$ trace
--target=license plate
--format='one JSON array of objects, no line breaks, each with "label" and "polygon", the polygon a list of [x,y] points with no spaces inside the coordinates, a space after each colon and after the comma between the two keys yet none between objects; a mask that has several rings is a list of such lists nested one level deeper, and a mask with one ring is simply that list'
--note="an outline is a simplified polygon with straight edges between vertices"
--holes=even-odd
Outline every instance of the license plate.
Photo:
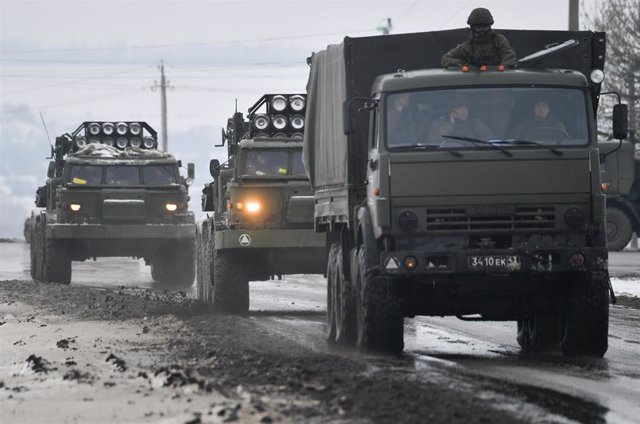
[{"label": "license plate", "polygon": [[515,255],[488,255],[486,256],[469,256],[468,261],[469,267],[473,270],[483,270],[509,272],[520,270],[521,266],[520,257]]}]

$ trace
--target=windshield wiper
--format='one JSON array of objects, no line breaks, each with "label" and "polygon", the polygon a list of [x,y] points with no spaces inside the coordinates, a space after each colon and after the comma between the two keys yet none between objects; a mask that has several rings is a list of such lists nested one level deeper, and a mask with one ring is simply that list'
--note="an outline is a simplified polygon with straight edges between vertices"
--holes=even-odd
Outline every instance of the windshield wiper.
[{"label": "windshield wiper", "polygon": [[410,147],[417,150],[442,150],[452,154],[453,155],[457,157],[461,157],[464,156],[460,152],[446,148],[442,148],[442,147],[431,144],[414,144],[416,145],[407,146],[405,147]]},{"label": "windshield wiper", "polygon": [[539,142],[534,141],[524,140],[504,139],[506,140],[499,140],[491,141],[491,143],[507,143],[515,145],[533,145],[541,147],[546,149],[550,151],[559,156],[563,156],[563,152],[552,147]]},{"label": "windshield wiper", "polygon": [[513,154],[507,150],[495,144],[485,141],[469,137],[465,137],[450,135],[441,135],[441,137],[451,139],[471,142],[475,144],[487,145],[492,147],[501,151],[508,156],[512,158]]}]

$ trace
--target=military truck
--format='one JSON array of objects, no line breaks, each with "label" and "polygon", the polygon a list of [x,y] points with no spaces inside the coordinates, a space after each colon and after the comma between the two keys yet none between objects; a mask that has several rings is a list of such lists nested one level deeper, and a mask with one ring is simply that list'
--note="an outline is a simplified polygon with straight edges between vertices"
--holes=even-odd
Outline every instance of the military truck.
[{"label": "military truck", "polygon": [[608,153],[604,166],[603,183],[605,184],[607,205],[606,213],[608,246],[609,251],[620,251],[628,245],[634,232],[640,236],[640,141],[634,137],[621,143],[617,140],[612,139],[601,141],[599,147],[601,152]]},{"label": "military truck", "polygon": [[157,150],[157,135],[155,130],[145,122],[100,122],[83,122],[74,132],[57,137],[48,170],[46,184],[37,189],[36,206],[44,208],[35,217],[31,240],[31,275],[37,281],[70,284],[72,274],[72,262],[101,257],[128,257],[143,258],[146,264],[151,265],[151,274],[154,281],[166,286],[183,288],[192,285],[195,272],[195,221],[193,213],[188,210],[188,185],[193,180],[194,166],[189,164],[186,179],[180,175],[181,162],[170,154]]},{"label": "military truck", "polygon": [[[501,30],[522,58],[515,69],[498,66],[439,68],[440,58],[447,50],[469,38],[468,29],[346,39],[311,56],[303,159],[315,194],[315,229],[328,237],[327,293],[328,341],[393,354],[403,351],[404,318],[418,315],[455,316],[461,319],[517,321],[517,342],[526,350],[560,347],[565,355],[582,354],[602,357],[607,349],[609,300],[612,293],[607,268],[605,200],[601,187],[595,117],[603,74],[605,39],[604,33]],[[563,125],[521,125],[535,112],[538,103],[543,101]],[[408,117],[399,125],[391,118],[398,116],[399,104],[408,108]],[[624,115],[624,107],[616,107],[615,114]]]},{"label": "military truck", "polygon": [[214,311],[231,314],[247,314],[249,307],[249,281],[261,281],[298,273],[312,274],[324,272],[326,264],[324,235],[315,233],[313,229],[313,195],[302,164],[302,141],[306,96],[295,94],[271,94],[262,96],[248,111],[247,119],[238,111],[228,121],[221,145],[227,144],[228,159],[222,166],[216,158],[210,162],[210,173],[214,180],[204,187],[202,199],[202,211],[211,212],[198,228],[197,245],[197,298],[211,304]]}]

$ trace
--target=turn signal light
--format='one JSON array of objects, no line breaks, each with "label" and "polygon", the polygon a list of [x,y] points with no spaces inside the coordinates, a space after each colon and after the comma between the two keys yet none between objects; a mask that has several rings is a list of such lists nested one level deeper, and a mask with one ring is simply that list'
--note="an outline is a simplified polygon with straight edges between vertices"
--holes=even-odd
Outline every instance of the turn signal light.
[{"label": "turn signal light", "polygon": [[404,265],[407,270],[414,270],[417,266],[417,260],[415,257],[411,256],[408,256],[404,258]]},{"label": "turn signal light", "polygon": [[602,191],[605,192],[607,191],[608,187],[608,183],[602,183],[601,186]]},{"label": "turn signal light", "polygon": [[479,69],[481,70],[479,71],[485,71],[487,70],[487,66],[485,65],[481,65]]},{"label": "turn signal light", "polygon": [[462,71],[463,72],[469,72],[470,69],[469,66],[465,65],[464,66],[463,65],[461,69]]},{"label": "turn signal light", "polygon": [[503,64],[499,64],[501,65],[498,65],[497,70],[499,71],[503,71],[505,70],[505,66]]}]

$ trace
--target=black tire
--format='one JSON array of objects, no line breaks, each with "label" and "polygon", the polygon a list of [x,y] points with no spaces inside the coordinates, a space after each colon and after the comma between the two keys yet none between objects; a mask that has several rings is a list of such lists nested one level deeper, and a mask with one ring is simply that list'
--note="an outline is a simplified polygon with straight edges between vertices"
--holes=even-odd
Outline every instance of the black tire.
[{"label": "black tire", "polygon": [[530,318],[518,321],[518,332],[517,341],[524,350],[539,351],[554,349],[559,347],[560,337],[560,321],[558,317],[552,316],[545,316],[535,315]]},{"label": "black tire", "polygon": [[212,253],[214,249],[214,245],[215,241],[213,237],[213,233],[209,221],[203,225],[202,234],[202,272],[203,284],[202,288],[203,292],[203,299],[205,303],[210,304],[212,303],[212,292],[214,283],[213,276],[214,278],[213,265],[213,258]]},{"label": "black tire", "polygon": [[37,263],[38,253],[34,235],[32,232],[29,243],[30,245],[30,274],[33,281],[37,280]]},{"label": "black tire", "polygon": [[249,308],[249,287],[248,280],[244,272],[242,264],[239,259],[228,252],[223,252],[216,249],[213,244],[213,277],[212,300],[213,310],[219,313],[237,315],[247,315]]},{"label": "black tire", "polygon": [[173,288],[180,288],[185,289],[192,286],[195,278],[195,245],[193,240],[185,240],[162,248],[152,261],[152,277],[157,283]]},{"label": "black tire", "polygon": [[161,258],[154,258],[151,262],[150,268],[151,274],[152,279],[157,283],[163,283],[163,277],[164,273],[163,268],[162,266],[163,262]]},{"label": "black tire", "polygon": [[616,207],[608,207],[606,210],[607,247],[611,251],[621,251],[627,246],[631,239],[633,231],[633,228],[631,220],[627,214],[622,210]]},{"label": "black tire", "polygon": [[389,280],[366,272],[366,254],[362,246],[358,251],[358,268],[356,272],[358,279],[358,287],[356,291],[357,337],[357,345],[362,350],[396,355],[401,353],[404,347],[403,334],[404,330],[403,326],[404,320],[401,302],[391,289]]},{"label": "black tire", "polygon": [[64,241],[50,239],[46,241],[46,257],[44,269],[44,280],[48,282],[62,284],[70,284],[72,271],[71,266],[72,262],[71,257],[68,251],[68,247]]},{"label": "black tire", "polygon": [[335,299],[335,331],[336,329],[335,339],[338,344],[348,346],[355,346],[357,339],[357,322],[355,308],[355,296],[351,281],[344,273],[345,265],[343,262],[343,254],[342,247],[339,247],[336,253],[335,280]]},{"label": "black tire", "polygon": [[609,294],[608,277],[605,272],[597,272],[590,276],[582,275],[574,278],[571,284],[571,291],[567,300],[566,309],[561,324],[561,340],[560,344],[564,355],[569,356],[582,355],[596,357],[603,357],[608,347],[609,307]]},{"label": "black tire", "polygon": [[202,275],[203,271],[202,267],[203,259],[202,236],[201,232],[200,225],[196,225],[196,234],[195,238],[196,248],[195,254],[196,260],[196,296],[197,300],[205,302],[204,296],[203,279]]},{"label": "black tire", "polygon": [[333,243],[328,254],[327,263],[326,280],[327,278],[327,297],[326,301],[327,309],[326,315],[327,321],[326,337],[329,344],[335,344],[336,340],[336,314],[335,310],[336,306],[336,284],[335,280],[336,276],[336,267],[337,245]]},{"label": "black tire", "polygon": [[36,273],[35,280],[41,282],[45,282],[45,278],[44,265],[46,257],[45,234],[44,224],[42,220],[37,220],[36,225],[35,233],[36,257]]}]

